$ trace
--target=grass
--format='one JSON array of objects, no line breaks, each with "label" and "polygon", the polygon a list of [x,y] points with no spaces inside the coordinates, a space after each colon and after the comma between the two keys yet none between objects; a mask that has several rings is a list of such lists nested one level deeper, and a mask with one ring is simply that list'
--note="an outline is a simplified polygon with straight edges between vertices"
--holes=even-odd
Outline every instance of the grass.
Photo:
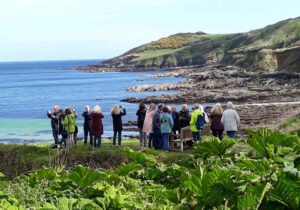
[{"label": "grass", "polygon": [[142,60],[158,57],[164,55],[171,54],[181,50],[185,48],[183,46],[182,48],[172,49],[166,49],[154,50],[150,50],[142,52],[141,56],[131,61],[132,62],[140,61]]},{"label": "grass", "polygon": [[280,131],[281,130],[288,133],[296,133],[300,131],[300,114],[297,115],[292,117],[291,117],[284,121],[280,127]]},{"label": "grass", "polygon": [[[78,144],[67,150],[66,149],[60,150],[51,150],[52,143],[43,143],[28,145],[0,144],[0,171],[5,174],[7,179],[13,179],[18,176],[42,167],[55,167],[63,164],[67,168],[73,168],[74,166],[79,164],[88,166],[92,168],[101,168],[108,169],[117,167],[122,163],[128,163],[130,160],[126,156],[121,153],[119,146],[113,146],[111,141],[104,139],[100,148],[92,148],[89,144],[85,145],[81,140]],[[180,152],[174,152],[166,153],[161,151],[157,151],[149,148],[141,148],[139,145],[139,140],[136,139],[132,140],[124,140],[121,147],[127,146],[135,150],[140,150],[148,154],[152,154],[159,158],[158,160],[165,163],[170,163],[180,161],[190,157],[191,150],[187,150],[182,153]]]}]

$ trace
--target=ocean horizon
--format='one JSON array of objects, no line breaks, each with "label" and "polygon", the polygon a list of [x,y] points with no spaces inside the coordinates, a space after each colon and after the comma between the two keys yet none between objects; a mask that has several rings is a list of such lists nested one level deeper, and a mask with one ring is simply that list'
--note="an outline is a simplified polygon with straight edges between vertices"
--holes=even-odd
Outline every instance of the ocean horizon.
[{"label": "ocean horizon", "polygon": [[[104,114],[104,136],[109,137],[112,135],[112,120],[110,114],[111,107],[115,104],[124,105],[127,110],[127,116],[124,117],[123,122],[136,120],[136,112],[138,108],[138,104],[120,102],[120,100],[129,97],[142,97],[166,93],[162,91],[158,92],[127,92],[126,88],[137,85],[148,84],[175,83],[180,81],[184,78],[159,78],[143,77],[140,72],[119,72],[89,73],[75,70],[75,67],[96,64],[102,61],[92,59],[90,60],[27,61],[5,62],[0,62],[0,86],[1,90],[0,99],[0,137],[0,142],[5,143],[28,143],[52,141],[52,136],[50,122],[46,114],[47,110],[52,110],[54,105],[58,105],[62,108],[69,107],[73,107],[76,111],[78,115],[79,137],[82,137],[83,133],[82,127],[83,119],[81,115],[87,105],[93,106],[100,105]],[[123,132],[124,135],[131,135],[136,133],[128,132]],[[159,72],[148,72],[151,74],[156,74]],[[168,91],[167,93],[175,93],[175,91]]]}]

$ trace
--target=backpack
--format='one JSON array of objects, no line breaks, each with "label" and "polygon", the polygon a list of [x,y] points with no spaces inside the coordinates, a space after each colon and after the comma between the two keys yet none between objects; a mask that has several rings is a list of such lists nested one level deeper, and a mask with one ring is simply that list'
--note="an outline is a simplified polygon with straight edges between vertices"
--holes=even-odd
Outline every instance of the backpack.
[{"label": "backpack", "polygon": [[205,118],[205,114],[203,111],[202,116],[200,115],[198,115],[196,123],[196,127],[199,131],[200,130],[204,128],[206,123]]}]

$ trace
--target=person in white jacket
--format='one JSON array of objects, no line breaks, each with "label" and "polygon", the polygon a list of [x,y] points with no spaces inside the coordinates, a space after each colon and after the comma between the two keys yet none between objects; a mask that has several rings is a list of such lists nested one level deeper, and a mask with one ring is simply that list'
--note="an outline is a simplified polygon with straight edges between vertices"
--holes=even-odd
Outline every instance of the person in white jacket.
[{"label": "person in white jacket", "polygon": [[240,123],[240,118],[238,114],[234,109],[233,103],[232,102],[228,102],[227,104],[227,108],[224,112],[221,119],[221,123],[222,123],[227,134],[230,138],[236,138],[236,135],[237,129]]}]

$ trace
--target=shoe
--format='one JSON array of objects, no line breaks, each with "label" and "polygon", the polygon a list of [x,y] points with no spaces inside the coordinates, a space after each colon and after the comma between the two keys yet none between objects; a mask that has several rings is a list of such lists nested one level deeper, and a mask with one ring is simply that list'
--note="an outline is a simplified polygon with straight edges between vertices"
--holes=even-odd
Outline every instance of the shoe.
[{"label": "shoe", "polygon": [[56,144],[50,149],[57,149],[57,145]]}]

